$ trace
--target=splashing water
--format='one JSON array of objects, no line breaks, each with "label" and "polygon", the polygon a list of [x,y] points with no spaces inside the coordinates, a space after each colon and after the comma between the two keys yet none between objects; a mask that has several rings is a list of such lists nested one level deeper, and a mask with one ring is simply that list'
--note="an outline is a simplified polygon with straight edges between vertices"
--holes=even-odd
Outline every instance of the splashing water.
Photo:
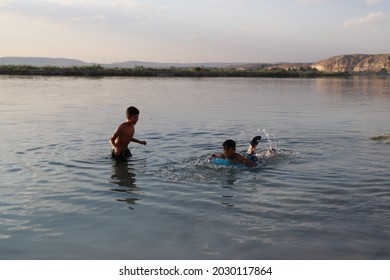
[{"label": "splashing water", "polygon": [[248,132],[244,132],[240,134],[240,138],[242,138],[244,142],[249,142],[249,139],[251,139],[256,136],[262,136],[262,138],[261,142],[267,141],[267,148],[260,148],[259,144],[258,149],[255,155],[260,158],[268,157],[272,156],[274,151],[278,149],[280,143],[277,137],[272,133],[268,130],[264,128],[261,128],[254,131]]},{"label": "splashing water", "polygon": [[268,131],[266,129],[262,129],[263,133],[266,135],[269,146],[268,149],[272,150],[273,149],[277,149],[279,142],[278,138],[273,134],[272,134]]},{"label": "splashing water", "polygon": [[242,133],[240,136],[246,139],[259,135],[262,136],[262,142],[267,142],[266,147],[260,148],[256,151],[255,156],[264,164],[274,162],[286,162],[294,159],[298,152],[289,148],[282,147],[278,138],[274,132],[272,132],[268,129],[264,128],[261,128],[254,131],[247,133]]}]

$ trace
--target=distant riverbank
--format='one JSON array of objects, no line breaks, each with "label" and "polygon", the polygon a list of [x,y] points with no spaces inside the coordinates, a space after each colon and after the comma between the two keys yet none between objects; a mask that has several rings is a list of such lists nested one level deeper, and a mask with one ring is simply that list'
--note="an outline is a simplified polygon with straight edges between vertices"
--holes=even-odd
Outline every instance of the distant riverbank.
[{"label": "distant riverbank", "polygon": [[99,65],[76,67],[54,67],[50,66],[38,67],[26,65],[4,65],[0,67],[0,75],[43,76],[69,76],[92,77],[110,77],[119,76],[128,77],[134,76],[145,77],[274,77],[278,78],[309,77],[345,77],[351,75],[345,72],[339,73],[328,73],[322,72],[310,67],[302,67],[298,69],[294,69],[288,70],[280,68],[266,69],[268,68],[262,68],[250,70],[242,70],[222,68],[209,68],[203,67],[181,68],[174,67],[166,68],[149,68],[140,66],[132,68],[106,68]]}]

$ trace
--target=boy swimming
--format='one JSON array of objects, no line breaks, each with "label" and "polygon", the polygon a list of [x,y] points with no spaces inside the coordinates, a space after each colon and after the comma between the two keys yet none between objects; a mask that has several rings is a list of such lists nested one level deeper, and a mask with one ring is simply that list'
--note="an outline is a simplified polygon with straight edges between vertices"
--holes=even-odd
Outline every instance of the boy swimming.
[{"label": "boy swimming", "polygon": [[135,133],[135,126],[138,121],[139,115],[140,113],[138,109],[132,106],[126,109],[126,113],[127,121],[121,124],[114,133],[110,139],[110,143],[112,147],[112,157],[115,159],[126,159],[132,156],[131,152],[128,148],[129,142],[134,142],[139,144],[146,145],[146,141],[142,141],[138,140],[133,137]]},{"label": "boy swimming", "polygon": [[254,167],[256,164],[252,161],[240,154],[236,153],[236,143],[234,140],[231,139],[227,140],[223,143],[224,154],[215,154],[211,155],[211,159],[214,158],[218,158],[227,159],[233,164],[242,164],[248,167]]},{"label": "boy swimming", "polygon": [[[245,156],[239,154],[235,152],[236,148],[236,142],[230,139],[225,141],[223,144],[224,152],[223,154],[214,154],[209,157],[208,160],[212,160],[214,158],[228,159],[232,165],[237,163],[242,164],[248,167],[254,167],[257,163],[259,159],[257,157],[255,153],[257,146],[261,139],[261,136],[256,136],[251,141]],[[275,153],[275,149],[272,148],[268,148],[264,155],[267,157],[271,156]]]}]

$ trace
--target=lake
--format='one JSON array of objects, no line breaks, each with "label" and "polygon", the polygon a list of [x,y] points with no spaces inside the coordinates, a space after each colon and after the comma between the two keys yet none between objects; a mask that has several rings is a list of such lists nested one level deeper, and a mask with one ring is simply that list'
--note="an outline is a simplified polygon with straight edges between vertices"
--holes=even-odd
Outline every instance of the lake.
[{"label": "lake", "polygon": [[[372,141],[371,137],[390,133],[390,79],[364,77],[299,79],[235,78],[106,78],[20,77],[0,76],[0,259],[187,259],[390,259],[390,145],[383,141]],[[135,138],[147,141],[147,146],[130,143],[133,156],[129,161],[117,162],[111,159],[109,139],[119,124],[125,120],[125,111],[128,106],[136,106],[141,112],[136,128]],[[236,140],[238,152],[245,153],[251,139],[257,135],[263,136],[257,151],[260,163],[255,167],[215,166],[205,161],[211,153],[222,152],[222,143],[227,139]],[[270,146],[276,149],[275,155],[269,158],[262,153]]]}]

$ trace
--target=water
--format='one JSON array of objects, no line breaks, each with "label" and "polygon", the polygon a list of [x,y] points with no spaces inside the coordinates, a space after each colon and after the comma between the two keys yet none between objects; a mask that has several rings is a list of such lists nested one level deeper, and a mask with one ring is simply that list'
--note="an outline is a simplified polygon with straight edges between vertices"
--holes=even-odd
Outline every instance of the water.
[{"label": "water", "polygon": [[[140,78],[111,78],[95,79],[73,78],[13,77],[1,76],[0,81],[0,259],[390,259],[390,146],[384,141],[372,141],[370,137],[390,133],[390,80],[370,78],[328,79]],[[148,146],[129,144],[134,157],[128,162],[111,161],[108,140],[124,118],[125,110],[131,104],[142,111],[136,129],[136,138],[148,141]],[[204,161],[211,153],[222,152],[221,143],[228,138],[236,139],[238,151],[244,153],[250,140],[257,135],[263,136],[258,148],[261,163],[255,168],[214,166]],[[278,149],[274,157],[265,157],[264,151],[270,146]]]}]

